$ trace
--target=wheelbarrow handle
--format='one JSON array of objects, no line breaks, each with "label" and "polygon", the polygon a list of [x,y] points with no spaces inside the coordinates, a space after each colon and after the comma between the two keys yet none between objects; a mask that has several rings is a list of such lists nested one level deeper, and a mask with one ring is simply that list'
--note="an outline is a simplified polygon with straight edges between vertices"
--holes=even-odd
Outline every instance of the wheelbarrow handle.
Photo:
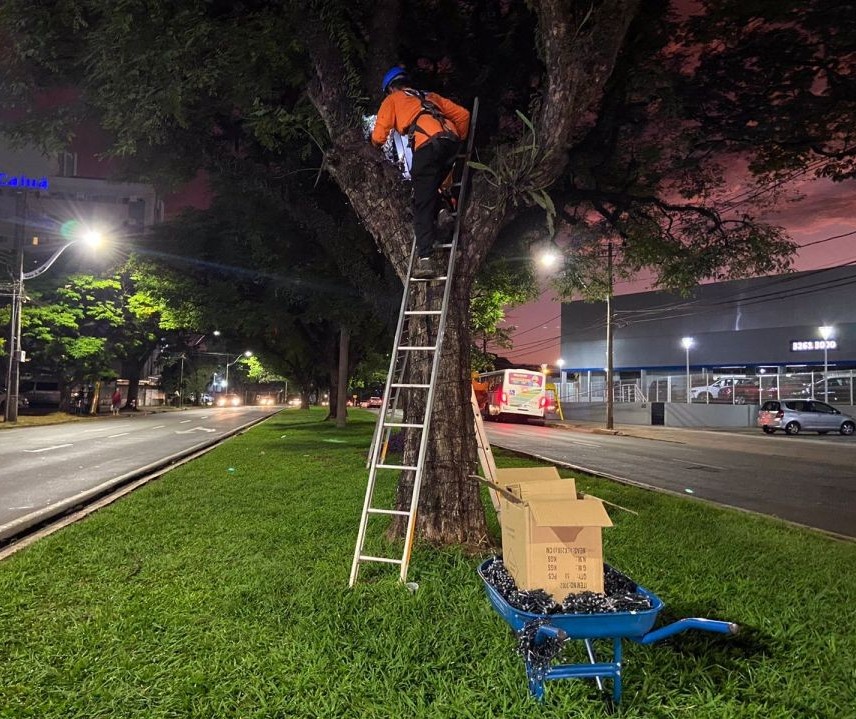
[{"label": "wheelbarrow handle", "polygon": [[634,641],[641,644],[651,644],[685,631],[694,629],[704,631],[725,634],[737,634],[739,630],[739,625],[729,622],[700,618],[684,618],[658,629],[652,631],[640,637],[629,637]]},{"label": "wheelbarrow handle", "polygon": [[539,626],[535,636],[535,644],[537,645],[549,638],[555,639],[563,642],[568,636],[566,631],[560,628],[547,624],[543,625]]}]

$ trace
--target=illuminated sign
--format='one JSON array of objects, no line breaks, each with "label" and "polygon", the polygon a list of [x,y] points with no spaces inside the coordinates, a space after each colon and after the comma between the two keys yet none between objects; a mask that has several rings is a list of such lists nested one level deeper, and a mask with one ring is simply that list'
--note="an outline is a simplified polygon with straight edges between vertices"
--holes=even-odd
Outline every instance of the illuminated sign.
[{"label": "illuminated sign", "polygon": [[47,177],[43,176],[39,178],[33,178],[23,174],[14,175],[10,175],[0,171],[0,187],[6,187],[30,189],[45,190],[49,189],[49,183]]},{"label": "illuminated sign", "polygon": [[833,339],[826,340],[820,339],[816,339],[812,340],[790,340],[790,352],[799,351],[830,350],[837,350],[837,341]]}]

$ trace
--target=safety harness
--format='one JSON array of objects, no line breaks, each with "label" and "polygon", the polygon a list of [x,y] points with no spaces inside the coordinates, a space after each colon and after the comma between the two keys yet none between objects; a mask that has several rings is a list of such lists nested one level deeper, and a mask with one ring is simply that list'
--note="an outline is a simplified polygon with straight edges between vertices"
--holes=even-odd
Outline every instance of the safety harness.
[{"label": "safety harness", "polygon": [[[425,92],[411,88],[403,88],[406,95],[420,99],[421,108],[410,124],[405,130],[410,146],[415,149],[415,133],[419,132],[428,137],[428,142],[432,142],[438,139],[450,139],[458,142],[462,140],[454,130],[448,119],[437,105],[428,99]],[[418,125],[419,118],[428,114],[437,121],[443,129],[442,131],[431,135]]]}]

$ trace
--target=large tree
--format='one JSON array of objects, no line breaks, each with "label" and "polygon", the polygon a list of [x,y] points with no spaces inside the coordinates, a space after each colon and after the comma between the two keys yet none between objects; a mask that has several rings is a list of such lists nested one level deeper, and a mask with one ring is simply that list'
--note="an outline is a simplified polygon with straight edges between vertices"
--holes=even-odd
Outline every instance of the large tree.
[{"label": "large tree", "polygon": [[[672,16],[662,0],[540,0],[535,2],[427,0],[333,0],[149,3],[67,0],[35,6],[22,0],[7,0],[0,17],[14,45],[3,57],[7,91],[71,84],[80,89],[77,101],[52,117],[93,114],[115,137],[115,152],[136,156],[145,168],[168,148],[177,169],[193,170],[227,147],[240,154],[248,137],[274,154],[300,136],[323,148],[323,167],[335,180],[400,277],[404,275],[412,238],[407,191],[396,170],[364,142],[360,117],[378,102],[377,81],[391,64],[403,60],[435,88],[468,105],[478,93],[483,109],[476,131],[479,163],[466,212],[439,379],[447,401],[434,416],[427,474],[420,503],[419,531],[431,540],[477,542],[486,534],[477,485],[468,478],[474,454],[468,400],[470,333],[466,310],[475,280],[497,237],[527,208],[537,205],[566,223],[620,238],[627,266],[652,267],[663,286],[686,287],[704,278],[738,276],[782,268],[792,247],[777,229],[764,226],[750,212],[717,205],[716,189],[725,185],[722,151],[744,160],[759,177],[784,159],[803,165],[818,156],[852,157],[847,111],[835,127],[843,143],[815,144],[823,119],[781,111],[792,105],[766,89],[813,93],[821,98],[811,106],[822,116],[839,118],[841,86],[852,82],[853,73],[841,71],[852,36],[853,15],[843,14],[834,29],[819,22],[826,0],[756,4],[711,0],[703,6],[710,23]],[[820,55],[781,53],[782,67],[764,60],[763,85],[742,82],[742,69],[755,71],[768,38],[798,25]],[[694,72],[706,67],[721,69],[710,92],[716,113],[706,113],[700,93],[709,79]],[[738,133],[743,95],[753,99],[752,132]],[[16,126],[29,135],[60,126],[40,119]],[[409,477],[403,478],[399,502],[406,502]],[[717,129],[728,144],[709,144]]]}]

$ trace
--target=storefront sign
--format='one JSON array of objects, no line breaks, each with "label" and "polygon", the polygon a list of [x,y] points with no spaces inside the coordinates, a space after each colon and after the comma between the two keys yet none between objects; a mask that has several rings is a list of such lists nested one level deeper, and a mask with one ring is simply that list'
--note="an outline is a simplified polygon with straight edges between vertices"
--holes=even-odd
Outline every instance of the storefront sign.
[{"label": "storefront sign", "polygon": [[837,341],[833,339],[826,340],[820,339],[816,339],[812,340],[790,340],[790,352],[800,351],[833,350],[837,350]]},{"label": "storefront sign", "polygon": [[10,175],[0,171],[0,187],[5,187],[29,189],[44,190],[48,190],[49,186],[48,178],[45,176],[38,178],[33,178],[24,174]]}]

